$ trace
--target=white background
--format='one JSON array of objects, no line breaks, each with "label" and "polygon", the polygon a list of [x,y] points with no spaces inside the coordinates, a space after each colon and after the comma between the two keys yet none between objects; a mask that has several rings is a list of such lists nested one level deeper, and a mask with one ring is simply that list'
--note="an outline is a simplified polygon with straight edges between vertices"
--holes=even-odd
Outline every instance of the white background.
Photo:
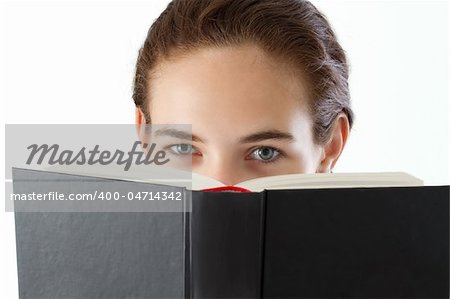
[{"label": "white background", "polygon": [[[336,167],[335,172],[353,171],[406,171],[424,180],[427,185],[450,184],[449,163],[449,101],[450,87],[449,68],[450,6],[448,1],[334,1],[312,1],[329,19],[343,47],[347,52],[351,67],[350,85],[356,121],[347,146]],[[1,146],[0,155],[4,157],[4,123],[134,123],[134,106],[131,98],[134,67],[138,49],[142,45],[149,27],[169,1],[146,2],[67,2],[0,2],[0,115],[2,122],[0,133]],[[2,256],[0,298],[18,298],[14,229],[14,215],[0,211],[1,252]],[[4,182],[4,171],[0,171],[0,180]],[[5,168],[1,157],[0,168]],[[1,182],[0,194],[4,194]]]}]

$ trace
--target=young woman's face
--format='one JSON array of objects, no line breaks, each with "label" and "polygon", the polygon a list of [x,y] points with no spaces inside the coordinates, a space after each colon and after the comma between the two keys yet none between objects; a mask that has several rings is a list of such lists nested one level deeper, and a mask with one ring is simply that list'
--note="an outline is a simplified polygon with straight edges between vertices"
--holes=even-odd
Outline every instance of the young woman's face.
[{"label": "young woman's face", "polygon": [[152,124],[192,124],[192,142],[180,140],[180,146],[171,146],[171,151],[182,159],[192,160],[192,170],[197,173],[209,176],[229,185],[257,177],[293,173],[313,173],[317,171],[323,152],[322,147],[314,143],[311,117],[307,109],[307,92],[304,80],[272,60],[256,47],[245,46],[237,48],[209,48],[199,50],[189,55],[160,63],[155,69],[150,83],[149,108]]}]

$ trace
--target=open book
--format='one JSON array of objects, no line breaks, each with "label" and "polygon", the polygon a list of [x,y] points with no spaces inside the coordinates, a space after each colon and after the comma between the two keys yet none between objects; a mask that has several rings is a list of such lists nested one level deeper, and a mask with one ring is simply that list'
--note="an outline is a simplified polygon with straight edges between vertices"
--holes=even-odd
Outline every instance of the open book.
[{"label": "open book", "polygon": [[148,167],[136,166],[128,171],[123,171],[123,169],[118,167],[108,165],[104,167],[100,167],[72,166],[68,167],[54,166],[48,167],[46,170],[55,172],[96,177],[126,180],[140,182],[174,186],[188,186],[188,189],[194,190],[217,191],[244,191],[258,192],[271,189],[304,189],[337,188],[376,187],[419,186],[423,186],[423,181],[411,175],[404,172],[385,172],[339,173],[294,174],[290,174],[262,177],[244,181],[232,186],[227,186],[221,182],[210,177],[195,173],[164,167]]},{"label": "open book", "polygon": [[[404,173],[296,174],[253,179],[225,189],[217,181],[190,173],[170,172],[154,174],[146,171],[142,173],[93,169],[56,169],[41,171],[16,168],[12,170],[15,194],[81,194],[106,193],[122,195],[112,200],[107,199],[71,201],[20,200],[14,203],[15,212],[18,275],[20,298],[300,298],[449,298],[449,186],[419,186],[421,181]],[[181,193],[184,200],[142,200],[135,195],[145,193]],[[193,177],[193,188],[238,191],[243,187],[256,192],[219,192],[189,191],[180,183]],[[86,212],[85,205],[96,209],[94,213]]]},{"label": "open book", "polygon": [[[244,189],[255,192],[261,191],[265,189],[308,189],[331,188],[375,187],[413,186],[422,186],[424,182],[415,177],[403,172],[381,172],[379,173],[327,173],[305,174],[292,174],[262,177],[244,181],[234,186]],[[222,190],[226,190],[226,186],[220,182],[209,177],[193,174],[193,190],[212,190],[217,189]]]}]

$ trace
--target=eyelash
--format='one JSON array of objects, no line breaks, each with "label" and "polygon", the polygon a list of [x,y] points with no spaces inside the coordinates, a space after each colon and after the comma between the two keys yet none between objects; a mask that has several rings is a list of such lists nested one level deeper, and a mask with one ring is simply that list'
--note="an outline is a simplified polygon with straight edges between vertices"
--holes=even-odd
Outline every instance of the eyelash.
[{"label": "eyelash", "polygon": [[180,154],[172,150],[172,147],[176,146],[185,145],[191,146],[192,150],[198,151],[192,144],[182,143],[180,144],[172,144],[165,147],[164,146],[164,150],[167,150],[171,152],[176,155],[183,156],[183,154]]},{"label": "eyelash", "polygon": [[259,146],[250,150],[250,154],[246,156],[249,156],[255,152],[256,150],[264,148],[268,148],[278,152],[278,155],[274,158],[268,161],[255,159],[247,159],[250,160],[254,160],[259,163],[267,164],[276,162],[281,158],[285,157],[285,155],[283,151],[277,148],[270,146]]},{"label": "eyelash", "polygon": [[[281,158],[285,157],[285,153],[281,150],[277,148],[270,146],[259,146],[251,149],[249,154],[246,156],[246,160],[253,160],[259,163],[267,164],[269,163],[273,163],[277,161]],[[247,158],[257,150],[263,148],[268,148],[277,152],[278,154],[276,157],[270,160],[266,160],[252,159]],[[168,150],[177,155],[182,156],[184,155],[182,154],[177,153],[172,150],[172,147],[182,145],[184,144],[172,144],[165,147],[164,150]],[[198,151],[192,144],[185,144],[191,146],[192,150]]]}]

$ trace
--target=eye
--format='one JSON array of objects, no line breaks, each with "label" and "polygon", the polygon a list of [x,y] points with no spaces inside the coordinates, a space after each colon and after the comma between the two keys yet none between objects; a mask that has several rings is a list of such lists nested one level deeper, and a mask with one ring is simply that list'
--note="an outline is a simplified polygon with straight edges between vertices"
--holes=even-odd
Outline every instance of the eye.
[{"label": "eye", "polygon": [[262,162],[272,162],[276,160],[279,156],[281,153],[280,151],[274,148],[270,147],[262,147],[255,149],[250,155],[251,158]]},{"label": "eye", "polygon": [[191,144],[174,144],[176,145],[171,145],[169,148],[172,152],[178,155],[191,155],[196,153],[199,152],[195,149],[193,147]]}]

